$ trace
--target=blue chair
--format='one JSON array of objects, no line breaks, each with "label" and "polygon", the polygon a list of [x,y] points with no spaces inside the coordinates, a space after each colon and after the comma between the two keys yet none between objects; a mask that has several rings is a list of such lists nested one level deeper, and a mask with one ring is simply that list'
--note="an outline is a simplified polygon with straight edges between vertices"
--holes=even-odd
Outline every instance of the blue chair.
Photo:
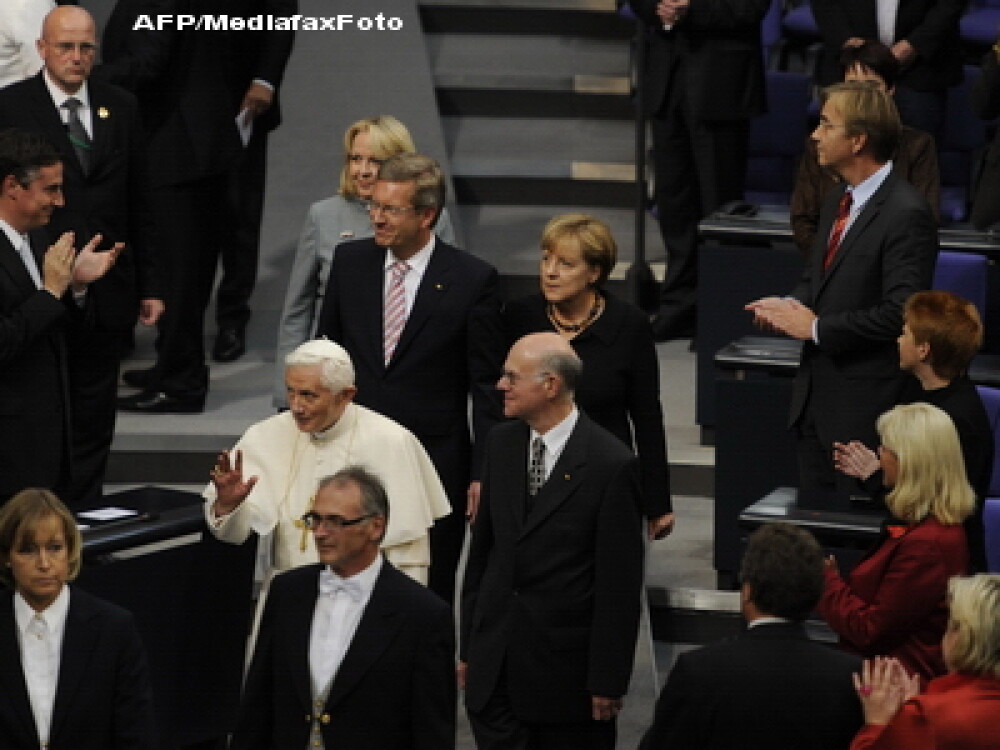
[{"label": "blue chair", "polygon": [[793,186],[795,170],[802,152],[807,130],[807,113],[811,90],[811,78],[803,73],[768,71],[766,77],[768,111],[752,120],[750,124],[745,200],[760,204],[788,204]]},{"label": "blue chair", "polygon": [[979,312],[981,320],[985,320],[987,293],[988,260],[985,256],[974,253],[942,251],[938,254],[931,289],[953,292],[975,304]]},{"label": "blue chair", "polygon": [[963,83],[948,90],[947,108],[941,140],[938,146],[939,165],[941,180],[941,191],[940,208],[942,223],[959,222],[966,219],[971,198],[971,187],[974,165],[978,154],[986,142],[986,127],[984,122],[975,115],[970,105],[970,91],[980,75],[979,67],[965,66]]},{"label": "blue chair", "polygon": [[784,0],[771,0],[770,6],[761,23],[761,40],[764,57],[765,69],[779,69],[781,65],[782,50],[784,45],[782,34],[782,20]]},{"label": "blue chair", "polygon": [[972,0],[967,11],[960,20],[960,34],[963,41],[974,46],[987,47],[993,44],[997,37],[997,32],[1000,25],[1000,0]]},{"label": "blue chair", "polygon": [[[988,495],[985,499],[983,514],[986,553],[988,570],[994,573],[1000,572],[1000,444],[995,453],[993,471]],[[994,437],[995,443],[1000,435],[1000,389],[977,385],[977,390],[983,402]]]}]

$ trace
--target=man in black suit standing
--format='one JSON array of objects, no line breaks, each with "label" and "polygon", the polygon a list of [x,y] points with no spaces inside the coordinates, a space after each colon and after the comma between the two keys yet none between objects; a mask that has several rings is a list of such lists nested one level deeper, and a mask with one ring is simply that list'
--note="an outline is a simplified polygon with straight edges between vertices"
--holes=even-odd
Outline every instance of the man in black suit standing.
[{"label": "man in black suit standing", "polygon": [[903,304],[910,295],[929,287],[937,252],[937,226],[927,200],[895,171],[890,160],[899,137],[900,123],[893,101],[884,91],[865,83],[842,83],[826,89],[818,127],[813,134],[820,165],[836,170],[846,184],[830,193],[821,210],[814,246],[800,282],[788,298],[767,297],[746,305],[759,325],[804,341],[800,366],[793,385],[789,425],[796,429],[800,487],[811,489],[854,490],[854,481],[834,470],[832,445],[858,439],[868,445],[876,445],[875,418],[898,402],[904,375],[899,371],[896,341],[903,324]]},{"label": "man in black suit standing", "polygon": [[63,169],[57,149],[35,133],[11,129],[0,131],[0,436],[0,504],[25,487],[41,487],[61,490],[68,486],[70,475],[70,415],[64,331],[69,321],[86,318],[90,295],[88,285],[106,273],[121,250],[120,244],[105,252],[93,251],[100,237],[93,238],[78,255],[74,251],[72,233],[63,234],[51,247],[37,230],[46,225],[55,209],[62,205]]},{"label": "man in black suit standing", "polygon": [[[220,335],[212,351],[217,361],[230,361],[244,354],[244,329],[250,314],[247,302],[256,278],[258,237],[264,191],[267,135],[281,123],[277,96],[294,40],[294,30],[205,30],[190,26],[169,33],[133,29],[128,20],[163,5],[163,0],[122,0],[109,20],[107,67],[102,73],[123,82],[133,82],[143,105],[143,121],[149,133],[149,165],[155,222],[168,273],[167,311],[160,322],[156,365],[150,370],[129,370],[122,375],[127,384],[143,389],[139,394],[119,399],[119,409],[145,413],[190,413],[203,411],[210,380],[204,349],[204,321],[221,255],[227,275],[218,292]],[[288,17],[297,13],[298,0],[170,0],[171,13],[251,18],[259,16]],[[166,63],[159,76],[149,70]]]},{"label": "man in black suit standing", "polygon": [[[450,515],[437,521],[431,532],[430,588],[448,601],[453,600],[458,559],[464,539],[466,509],[473,516],[478,494],[478,474],[483,436],[499,418],[498,400],[493,384],[504,354],[496,290],[498,273],[492,266],[437,239],[431,231],[444,204],[445,190],[443,173],[434,161],[419,154],[398,154],[382,164],[370,206],[375,237],[338,245],[330,270],[316,334],[340,343],[349,353],[355,366],[359,403],[397,421],[418,437],[434,464],[453,509]],[[471,393],[475,451],[470,444],[468,404]]]},{"label": "man in black suit standing", "polygon": [[695,332],[696,312],[698,221],[723,204],[743,198],[750,119],[766,110],[760,23],[770,4],[769,0],[631,0],[631,6],[649,28],[643,90],[645,114],[651,118],[657,214],[667,255],[667,271],[660,291],[659,310],[652,324],[658,340],[689,337]]},{"label": "man in black suit standing", "polygon": [[379,479],[359,467],[348,467],[321,481],[312,510],[302,520],[313,533],[321,563],[297,568],[275,578],[270,588],[231,746],[232,750],[270,750],[274,748],[341,747],[353,750],[447,750],[455,747],[454,625],[451,610],[441,599],[383,560],[378,549],[388,521],[389,503]]},{"label": "man in black suit standing", "polygon": [[459,681],[464,685],[466,706],[479,749],[611,750],[615,747],[616,719],[629,683],[637,634],[642,582],[642,535],[637,458],[624,444],[576,409],[572,394],[583,365],[567,341],[555,333],[536,333],[521,338],[510,350],[497,387],[503,392],[505,416],[513,419],[494,428],[487,439],[481,506],[475,523],[462,591]]},{"label": "man in black suit standing", "polygon": [[67,337],[70,396],[74,416],[73,443],[73,483],[65,496],[70,503],[97,500],[102,496],[102,483],[115,428],[118,369],[123,338],[133,327],[137,314],[144,324],[153,325],[163,310],[154,252],[145,175],[145,153],[135,98],[121,88],[89,79],[96,53],[95,23],[88,12],[75,6],[57,7],[46,16],[38,46],[44,67],[38,75],[0,90],[0,127],[14,126],[39,133],[58,148],[63,166],[63,193],[66,204],[55,209],[49,227],[50,242],[69,230],[83,243],[100,234],[104,250],[119,242],[127,246],[113,270],[88,290],[92,320],[74,326]]},{"label": "man in black suit standing", "polygon": [[813,750],[844,750],[862,724],[861,710],[852,683],[852,674],[861,668],[861,658],[809,641],[803,623],[818,602],[823,588],[823,555],[818,543],[808,532],[786,524],[765,525],[752,534],[741,567],[740,606],[749,628],[740,637],[679,655],[657,702],[654,721],[639,746],[640,750],[771,750],[777,748],[809,748]]}]

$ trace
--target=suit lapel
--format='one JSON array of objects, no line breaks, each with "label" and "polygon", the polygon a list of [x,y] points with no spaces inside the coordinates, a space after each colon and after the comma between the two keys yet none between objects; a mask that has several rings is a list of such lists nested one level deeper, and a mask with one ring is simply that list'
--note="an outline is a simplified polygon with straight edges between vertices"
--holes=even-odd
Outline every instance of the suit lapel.
[{"label": "suit lapel", "polygon": [[90,156],[90,177],[96,174],[105,163],[110,146],[113,141],[114,119],[116,113],[105,98],[103,89],[90,83],[88,89],[90,99],[92,136],[92,148]]},{"label": "suit lapel", "polygon": [[60,727],[69,713],[77,691],[86,688],[87,669],[91,656],[95,651],[99,633],[93,622],[95,614],[86,601],[71,589],[70,594],[70,602],[66,620],[60,657],[59,671],[50,732],[50,738],[56,738]]},{"label": "suit lapel", "polygon": [[436,239],[434,248],[418,288],[415,300],[389,364],[390,368],[412,343],[419,331],[448,292],[452,284],[451,271],[454,250]]},{"label": "suit lapel", "polygon": [[344,319],[366,329],[362,334],[359,330],[359,337],[365,348],[364,356],[368,357],[377,365],[371,368],[373,372],[382,372],[385,367],[383,342],[384,296],[384,270],[386,250],[375,244],[374,240],[369,240],[371,250],[364,253],[359,268],[360,272],[357,282],[367,289],[362,296],[366,310],[358,310],[356,315],[351,315]]},{"label": "suit lapel", "polygon": [[0,595],[0,662],[3,666],[0,670],[0,690],[5,696],[23,730],[22,736],[37,742],[37,732],[24,678],[13,607],[13,595],[9,591]]},{"label": "suit lapel", "polygon": [[327,700],[327,707],[332,706],[350,692],[371,666],[385,652],[402,622],[395,593],[396,585],[395,575],[401,575],[383,560],[383,565],[350,645],[334,678]]},{"label": "suit lapel", "polygon": [[315,565],[314,574],[303,580],[304,584],[300,590],[288,597],[288,611],[283,618],[288,635],[288,642],[292,651],[289,664],[298,665],[293,671],[293,680],[302,702],[306,707],[311,707],[313,701],[309,655],[312,622],[319,592],[318,581],[323,565]]},{"label": "suit lapel", "polygon": [[[36,289],[35,285],[18,252],[11,244],[5,232],[0,231],[0,269],[9,276],[15,288],[22,290],[26,294]],[[42,260],[37,250],[36,243],[32,243],[32,247],[35,252],[36,262],[41,274]]]},{"label": "suit lapel", "polygon": [[522,537],[528,534],[545,520],[570,497],[583,480],[587,454],[587,435],[589,431],[586,416],[580,411],[577,423],[558,460],[554,466],[547,480],[535,497],[521,533]]},{"label": "suit lapel", "polygon": [[828,270],[820,276],[821,282],[817,292],[817,296],[821,293],[827,282],[837,270],[873,221],[878,215],[894,180],[895,176],[894,170],[890,172],[879,187],[866,203],[845,234]]}]

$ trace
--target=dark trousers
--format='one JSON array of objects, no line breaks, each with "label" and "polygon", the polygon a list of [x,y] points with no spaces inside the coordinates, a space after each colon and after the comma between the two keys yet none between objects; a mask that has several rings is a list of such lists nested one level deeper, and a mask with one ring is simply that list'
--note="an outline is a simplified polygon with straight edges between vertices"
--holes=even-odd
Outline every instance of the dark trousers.
[{"label": "dark trousers", "polygon": [[219,328],[244,328],[250,316],[249,300],[256,282],[259,258],[259,239],[266,179],[267,133],[255,131],[239,161],[229,173],[226,197],[231,222],[221,240],[222,276],[216,294],[216,320]]},{"label": "dark trousers", "polygon": [[466,710],[468,715],[478,750],[614,750],[616,739],[616,721],[603,721],[536,723],[524,722],[515,716],[510,702],[504,665],[500,672],[495,690],[481,711]]},{"label": "dark trousers", "polygon": [[681,82],[677,77],[662,108],[651,120],[655,176],[655,198],[660,228],[667,255],[667,271],[661,288],[659,314],[666,324],[693,325],[697,282],[697,225],[702,218],[727,202],[743,198],[748,146],[748,124],[745,120],[708,122],[693,118],[686,107]]},{"label": "dark trousers", "polygon": [[72,425],[71,436],[72,462],[70,486],[65,490],[64,500],[75,505],[98,502],[103,496],[103,483],[116,424],[116,402],[122,335],[121,330],[95,329],[81,325],[74,325],[67,339],[69,393]]},{"label": "dark trousers", "polygon": [[204,317],[213,287],[223,234],[231,229],[226,223],[225,200],[228,175],[222,174],[183,184],[160,187],[153,191],[153,208],[167,279],[166,309],[158,325],[156,376],[159,389],[176,396],[204,395],[208,388],[208,369],[205,363],[204,338]]}]

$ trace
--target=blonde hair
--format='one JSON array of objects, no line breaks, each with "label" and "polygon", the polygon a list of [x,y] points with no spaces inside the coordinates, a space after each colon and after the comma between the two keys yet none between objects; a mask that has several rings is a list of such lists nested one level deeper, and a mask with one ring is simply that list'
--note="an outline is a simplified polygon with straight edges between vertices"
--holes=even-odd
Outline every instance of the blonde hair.
[{"label": "blonde hair", "polygon": [[600,287],[610,275],[617,261],[617,247],[610,229],[605,223],[592,216],[579,213],[570,213],[554,217],[548,222],[542,232],[541,247],[543,251],[551,251],[562,241],[569,238],[577,240],[582,257],[588,266],[599,269],[599,275],[593,286]]},{"label": "blonde hair", "polygon": [[383,161],[399,153],[415,153],[416,149],[414,142],[406,126],[396,118],[390,115],[380,115],[375,117],[358,120],[347,129],[344,135],[344,160],[340,176],[339,194],[348,198],[358,198],[357,188],[350,176],[350,156],[355,137],[360,133],[367,133],[369,137],[369,145],[374,157]]},{"label": "blonde hair", "polygon": [[953,577],[949,583],[950,605],[949,629],[954,633],[947,655],[949,667],[956,671],[1000,678],[1000,575],[980,574],[967,577]]},{"label": "blonde hair", "polygon": [[938,407],[923,402],[897,406],[881,415],[877,422],[877,429],[883,446],[896,456],[899,466],[896,483],[886,498],[887,507],[901,521],[918,522],[931,515],[941,523],[951,525],[961,523],[974,509],[975,495],[968,481],[957,432],[950,417]]},{"label": "blonde hair", "polygon": [[21,545],[29,534],[33,535],[42,522],[54,517],[61,522],[67,546],[68,568],[67,582],[77,578],[81,565],[82,549],[82,539],[74,517],[63,503],[48,489],[28,488],[14,495],[0,510],[0,581],[14,588],[13,575],[9,566],[12,551]]},{"label": "blonde hair", "polygon": [[845,133],[850,137],[866,135],[865,149],[877,162],[883,163],[891,159],[897,148],[902,128],[897,108],[891,96],[872,82],[842,82],[829,87],[823,91],[823,104],[829,102],[844,120]]}]

